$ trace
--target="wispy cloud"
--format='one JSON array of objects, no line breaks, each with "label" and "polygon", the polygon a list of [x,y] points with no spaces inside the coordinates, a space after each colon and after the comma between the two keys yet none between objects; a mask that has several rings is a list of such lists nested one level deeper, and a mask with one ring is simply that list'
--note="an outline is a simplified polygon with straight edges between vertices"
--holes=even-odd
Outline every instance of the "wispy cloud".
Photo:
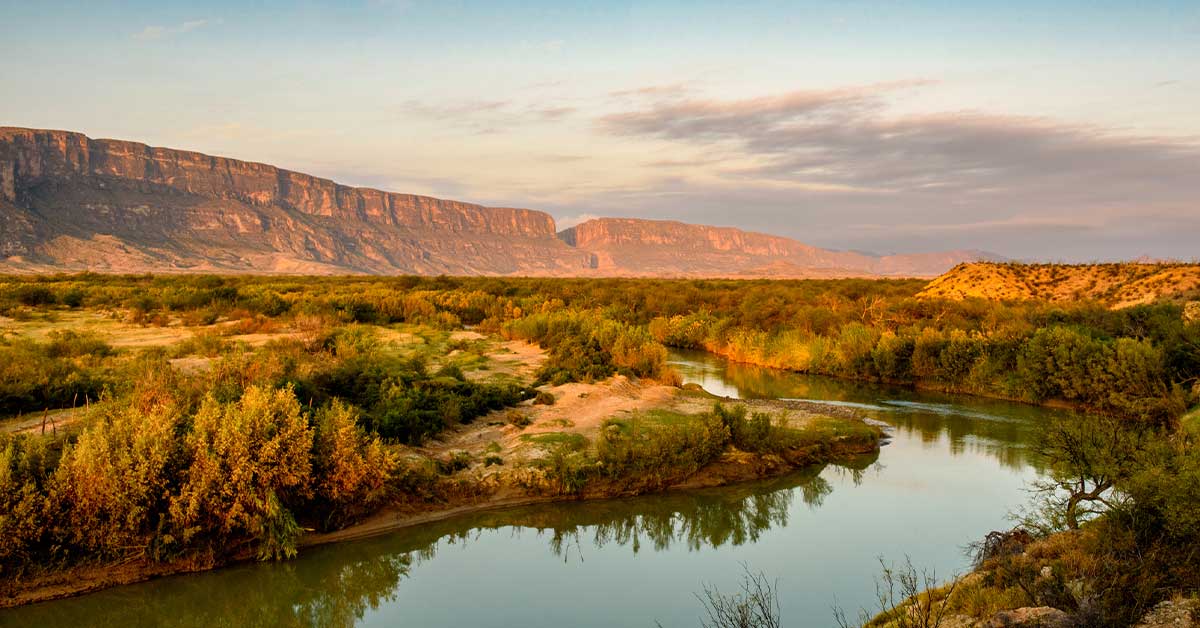
[{"label": "wispy cloud", "polygon": [[134,40],[147,41],[158,40],[191,32],[212,25],[220,23],[220,20],[197,19],[183,22],[177,25],[172,26],[148,25],[132,36]]},{"label": "wispy cloud", "polygon": [[697,88],[693,85],[688,83],[679,82],[669,84],[651,85],[637,88],[625,89],[610,92],[609,95],[615,98],[628,98],[632,97],[639,98],[657,98],[668,97],[677,98],[694,92]]},{"label": "wispy cloud", "polygon": [[442,103],[432,103],[414,100],[403,103],[398,109],[400,114],[451,124],[458,128],[468,130],[478,134],[496,133],[508,128],[542,122],[556,122],[573,115],[577,112],[577,107],[565,105],[528,105],[506,100],[477,100]]},{"label": "wispy cloud", "polygon": [[[904,89],[923,87],[923,81],[823,90],[798,91],[750,99],[728,100],[675,97],[598,118],[596,128],[603,134],[675,144],[688,153],[704,152],[709,159],[699,159],[690,169],[686,160],[666,160],[649,165],[672,168],[688,181],[681,184],[662,184],[630,201],[635,207],[686,207],[692,216],[720,215],[736,207],[745,221],[842,230],[843,241],[855,237],[875,241],[908,235],[952,236],[965,246],[1000,233],[1042,234],[1065,230],[1083,231],[1112,240],[1132,230],[1144,231],[1137,217],[1152,214],[1162,229],[1200,229],[1195,199],[1200,197],[1200,138],[1139,136],[1095,126],[1065,123],[1045,118],[998,115],[972,111],[897,114],[892,102]],[[867,225],[892,225],[891,229],[872,229]]]}]

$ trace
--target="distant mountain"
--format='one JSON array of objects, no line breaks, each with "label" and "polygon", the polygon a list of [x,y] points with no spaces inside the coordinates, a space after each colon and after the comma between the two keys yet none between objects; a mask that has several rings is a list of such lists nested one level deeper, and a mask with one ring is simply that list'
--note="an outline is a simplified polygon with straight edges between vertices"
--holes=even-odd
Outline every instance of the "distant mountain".
[{"label": "distant mountain", "polygon": [[117,140],[93,139],[74,132],[0,127],[0,271],[197,272],[602,276],[821,277],[852,276],[934,276],[960,262],[993,257],[973,251],[881,256],[825,250],[785,238],[727,228],[635,219],[597,219],[557,233],[552,216],[536,210],[494,207],[348,186],[267,165]]},{"label": "distant mountain", "polygon": [[1200,299],[1200,264],[1172,263],[1149,263],[1059,264],[972,263],[962,264],[930,282],[919,296],[958,299],[974,297],[997,300],[1028,300],[1069,301],[1092,300],[1114,307],[1124,307],[1161,300],[1187,301]]},{"label": "distant mountain", "polygon": [[587,221],[559,233],[559,237],[572,246],[594,253],[595,268],[602,273],[620,275],[657,275],[741,277],[746,276],[791,277],[882,276],[935,276],[964,261],[1002,259],[997,256],[977,251],[953,251],[905,255],[876,256],[858,252],[822,249],[787,238],[726,227],[715,227],[660,220],[602,218]]}]

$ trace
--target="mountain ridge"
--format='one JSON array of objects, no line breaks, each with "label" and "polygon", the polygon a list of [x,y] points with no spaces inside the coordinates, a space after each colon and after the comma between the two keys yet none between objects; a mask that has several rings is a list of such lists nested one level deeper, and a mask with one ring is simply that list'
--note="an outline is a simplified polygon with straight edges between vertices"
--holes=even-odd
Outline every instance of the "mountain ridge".
[{"label": "mountain ridge", "polygon": [[114,139],[94,139],[69,131],[0,127],[0,270],[12,272],[96,271],[101,272],[202,272],[586,276],[803,277],[852,276],[934,276],[960,262],[989,257],[979,252],[963,251],[875,257],[859,253],[821,249],[789,238],[722,227],[643,219],[599,218],[559,231],[551,214],[533,209],[498,207],[353,186],[271,165]]}]

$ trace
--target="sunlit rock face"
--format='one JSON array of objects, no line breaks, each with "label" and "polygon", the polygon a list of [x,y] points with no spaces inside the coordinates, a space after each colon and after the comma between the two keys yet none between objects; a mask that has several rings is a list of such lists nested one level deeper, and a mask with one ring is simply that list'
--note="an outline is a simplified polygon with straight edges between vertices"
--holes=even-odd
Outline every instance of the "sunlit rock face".
[{"label": "sunlit rock face", "polygon": [[960,252],[882,257],[822,249],[786,238],[728,228],[636,219],[591,220],[558,234],[552,216],[530,209],[502,208],[354,187],[268,165],[117,140],[93,139],[74,132],[0,127],[0,271],[218,272],[601,276],[776,277],[933,276],[977,254]]},{"label": "sunlit rock face", "polygon": [[553,217],[535,210],[491,207],[349,186],[267,165],[113,140],[93,140],[75,132],[0,128],[0,234],[9,265],[101,270],[218,270],[272,272],[467,274],[568,274],[588,267],[590,257],[556,239]]},{"label": "sunlit rock face", "polygon": [[623,275],[665,275],[723,277],[802,277],[891,276],[932,276],[944,272],[960,262],[985,258],[986,254],[974,251],[954,251],[924,254],[877,256],[848,251],[836,251],[814,247],[792,239],[726,227],[718,227],[657,220],[602,218],[585,222],[559,233],[564,242],[595,253],[597,270],[603,273]]}]

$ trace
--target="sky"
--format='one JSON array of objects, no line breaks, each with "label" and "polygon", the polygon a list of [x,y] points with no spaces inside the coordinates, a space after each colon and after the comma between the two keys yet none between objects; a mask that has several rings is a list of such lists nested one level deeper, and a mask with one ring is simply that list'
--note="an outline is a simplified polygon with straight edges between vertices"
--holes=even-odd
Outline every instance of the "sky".
[{"label": "sky", "polygon": [[450,0],[349,0],[345,2],[0,2],[0,125],[63,129],[268,163],[354,185],[550,212],[562,228],[596,216],[640,217],[732,226],[782,235],[823,247],[888,253],[977,248],[1017,259],[1085,261],[1140,257],[1200,258],[1200,1],[778,1],[473,2]]}]

